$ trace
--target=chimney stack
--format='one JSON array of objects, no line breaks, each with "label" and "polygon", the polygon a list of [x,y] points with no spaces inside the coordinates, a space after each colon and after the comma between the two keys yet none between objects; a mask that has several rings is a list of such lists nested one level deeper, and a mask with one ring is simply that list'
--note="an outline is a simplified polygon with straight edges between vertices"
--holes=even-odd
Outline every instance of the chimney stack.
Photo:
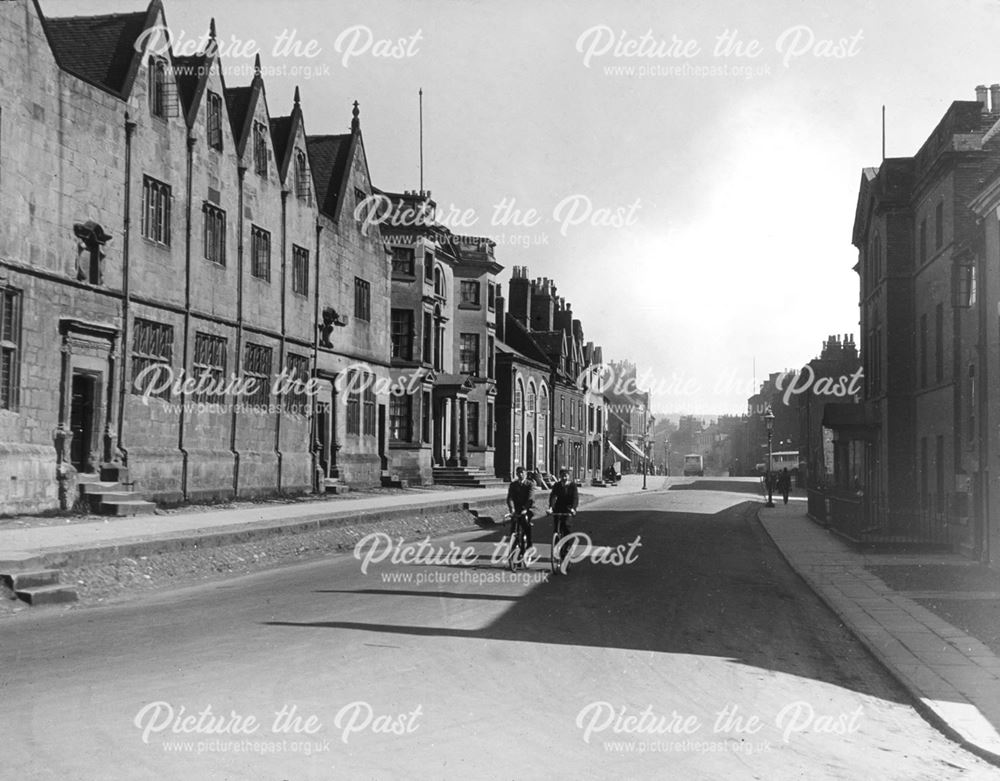
[{"label": "chimney stack", "polygon": [[1000,84],[994,83],[990,88],[990,98],[991,112],[996,113],[1000,112]]},{"label": "chimney stack", "polygon": [[530,330],[531,326],[531,305],[532,301],[531,284],[527,275],[527,268],[523,266],[514,266],[512,270],[512,277],[509,283],[509,296],[511,303],[510,314],[523,325]]},{"label": "chimney stack", "polygon": [[978,85],[975,89],[976,99],[981,105],[982,110],[989,111],[988,98],[988,91],[986,85]]},{"label": "chimney stack", "polygon": [[497,296],[495,300],[495,335],[497,340],[501,342],[505,341],[505,299],[501,296]]},{"label": "chimney stack", "polygon": [[543,332],[553,330],[555,284],[550,278],[538,278],[532,287],[531,304],[531,316],[529,326],[530,330]]}]

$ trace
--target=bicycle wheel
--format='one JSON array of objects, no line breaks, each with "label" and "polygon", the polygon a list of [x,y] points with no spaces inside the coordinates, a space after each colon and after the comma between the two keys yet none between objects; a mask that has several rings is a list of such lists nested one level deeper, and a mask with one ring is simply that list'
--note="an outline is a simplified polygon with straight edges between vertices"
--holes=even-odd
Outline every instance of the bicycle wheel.
[{"label": "bicycle wheel", "polygon": [[550,565],[552,574],[558,574],[561,561],[561,557],[559,556],[558,545],[560,538],[558,530],[553,533],[552,540],[552,544],[550,561]]},{"label": "bicycle wheel", "polygon": [[519,519],[515,518],[514,525],[510,541],[510,550],[508,556],[508,566],[513,573],[522,562],[523,557],[524,533]]},{"label": "bicycle wheel", "polygon": [[560,551],[560,570],[562,574],[567,574],[569,570],[572,559],[572,549],[576,543],[571,543],[568,547],[565,543],[569,533],[568,522],[569,515],[562,516],[559,530],[563,544]]}]

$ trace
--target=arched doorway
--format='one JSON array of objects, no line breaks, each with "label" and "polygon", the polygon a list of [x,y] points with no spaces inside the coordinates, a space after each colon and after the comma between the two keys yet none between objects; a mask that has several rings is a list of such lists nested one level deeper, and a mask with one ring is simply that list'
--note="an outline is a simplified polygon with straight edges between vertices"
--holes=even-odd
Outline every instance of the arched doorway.
[{"label": "arched doorway", "polygon": [[525,465],[527,470],[531,471],[535,471],[535,459],[534,442],[532,432],[527,432],[525,439],[526,444],[525,449]]}]

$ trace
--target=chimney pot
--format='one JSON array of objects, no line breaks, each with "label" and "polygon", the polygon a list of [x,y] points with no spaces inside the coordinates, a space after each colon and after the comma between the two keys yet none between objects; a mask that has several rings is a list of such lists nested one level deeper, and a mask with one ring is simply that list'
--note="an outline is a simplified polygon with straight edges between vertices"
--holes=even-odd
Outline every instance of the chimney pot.
[{"label": "chimney pot", "polygon": [[990,86],[990,105],[992,114],[1000,112],[1000,84],[995,83]]},{"label": "chimney pot", "polygon": [[976,99],[984,110],[989,110],[988,101],[988,91],[985,85],[979,85],[975,87]]}]

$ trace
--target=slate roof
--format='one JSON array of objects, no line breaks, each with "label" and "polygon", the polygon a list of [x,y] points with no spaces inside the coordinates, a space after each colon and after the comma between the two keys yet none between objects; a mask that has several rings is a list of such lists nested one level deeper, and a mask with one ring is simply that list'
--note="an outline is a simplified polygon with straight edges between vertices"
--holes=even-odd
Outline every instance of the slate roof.
[{"label": "slate roof", "polygon": [[310,167],[312,172],[319,210],[330,217],[336,217],[337,200],[345,177],[349,174],[351,139],[351,134],[335,135],[308,136],[306,140]]},{"label": "slate roof", "polygon": [[252,95],[253,86],[227,88],[223,91],[234,139],[239,143],[242,139],[243,131]]},{"label": "slate roof", "polygon": [[563,353],[565,341],[565,335],[563,331],[548,331],[540,332],[532,331],[531,336],[551,359],[557,360]]},{"label": "slate roof", "polygon": [[292,115],[287,116],[271,117],[269,120],[276,165],[280,170],[285,161],[285,157],[292,125]]},{"label": "slate roof", "polygon": [[138,54],[133,46],[146,25],[147,11],[133,13],[70,17],[48,17],[44,22],[53,51],[60,67],[92,83],[120,94],[124,91],[133,59]]},{"label": "slate roof", "polygon": [[515,357],[518,361],[536,366],[544,371],[548,371],[549,367],[543,357],[530,358],[522,352],[503,341],[497,339],[495,346],[498,354],[507,354]]},{"label": "slate roof", "polygon": [[550,359],[536,339],[534,333],[528,331],[521,322],[507,312],[505,316],[504,332],[505,336],[505,343],[531,360],[538,361],[547,366],[550,364]]},{"label": "slate roof", "polygon": [[173,60],[175,79],[183,113],[187,117],[196,98],[201,76],[208,64],[208,57],[204,54],[197,54],[192,56],[174,56]]}]

